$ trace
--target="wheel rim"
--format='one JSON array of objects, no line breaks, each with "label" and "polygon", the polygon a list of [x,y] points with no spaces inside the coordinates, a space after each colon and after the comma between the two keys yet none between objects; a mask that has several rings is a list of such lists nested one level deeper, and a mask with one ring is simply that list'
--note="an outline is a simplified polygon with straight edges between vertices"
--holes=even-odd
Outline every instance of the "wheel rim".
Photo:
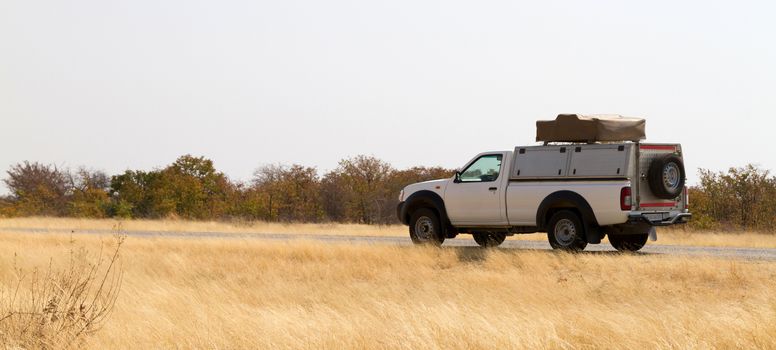
[{"label": "wheel rim", "polygon": [[576,229],[575,225],[571,220],[567,219],[561,219],[556,223],[554,231],[554,235],[556,240],[559,244],[563,246],[567,246],[571,245],[574,241],[576,237]]},{"label": "wheel rim", "polygon": [[681,173],[679,168],[676,163],[669,163],[664,167],[663,172],[663,183],[667,190],[671,191],[671,192],[675,191],[678,187],[681,180]]},{"label": "wheel rim", "polygon": [[422,216],[416,221],[415,226],[415,234],[418,239],[422,241],[426,241],[431,239],[434,234],[434,228],[432,219],[426,216]]}]

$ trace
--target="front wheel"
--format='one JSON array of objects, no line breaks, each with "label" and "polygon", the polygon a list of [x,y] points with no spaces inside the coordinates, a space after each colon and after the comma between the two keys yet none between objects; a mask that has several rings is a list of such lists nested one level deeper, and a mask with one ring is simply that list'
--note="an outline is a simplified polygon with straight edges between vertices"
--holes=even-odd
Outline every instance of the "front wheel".
[{"label": "front wheel", "polygon": [[440,221],[436,214],[430,209],[423,208],[412,212],[409,228],[410,237],[413,243],[418,244],[427,244],[439,246],[443,243],[445,238],[442,232]]},{"label": "front wheel", "polygon": [[640,250],[646,243],[650,234],[628,234],[626,235],[608,235],[609,242],[616,250],[624,252],[634,252]]},{"label": "front wheel", "polygon": [[473,233],[473,239],[479,246],[484,247],[494,247],[498,246],[504,242],[506,238],[506,234],[500,233]]},{"label": "front wheel", "polygon": [[587,243],[582,222],[577,214],[568,210],[561,210],[553,215],[550,220],[547,233],[549,242],[553,249],[565,250],[574,252],[584,250],[587,245]]}]

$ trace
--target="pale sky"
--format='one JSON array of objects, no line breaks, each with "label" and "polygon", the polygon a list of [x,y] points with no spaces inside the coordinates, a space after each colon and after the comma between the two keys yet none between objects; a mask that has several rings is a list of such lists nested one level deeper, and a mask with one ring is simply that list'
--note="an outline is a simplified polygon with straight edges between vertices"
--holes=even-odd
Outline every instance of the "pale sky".
[{"label": "pale sky", "polygon": [[697,180],[697,167],[719,170],[751,163],[775,170],[776,79],[776,2],[770,1],[360,1],[242,1],[76,0],[68,1],[0,0],[0,179],[11,164],[27,160],[74,168],[83,165],[113,174],[129,169],[152,169],[165,166],[182,154],[205,155],[234,180],[248,180],[256,167],[270,163],[297,163],[331,171],[341,158],[362,154],[374,155],[400,168],[416,165],[460,167],[476,153],[534,143],[536,119],[552,119],[557,113],[613,113],[647,118],[647,141],[683,143],[690,184]]}]

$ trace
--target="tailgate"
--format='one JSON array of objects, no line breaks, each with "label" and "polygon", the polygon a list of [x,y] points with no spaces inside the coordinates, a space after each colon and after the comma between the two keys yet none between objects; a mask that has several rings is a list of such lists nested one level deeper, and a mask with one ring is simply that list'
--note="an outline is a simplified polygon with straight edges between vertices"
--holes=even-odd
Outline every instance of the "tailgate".
[{"label": "tailgate", "polygon": [[[680,144],[639,144],[637,151],[638,166],[637,171],[638,184],[635,195],[636,203],[634,210],[644,212],[663,212],[682,211],[687,208],[687,191],[684,182],[685,173],[683,163],[683,154]],[[675,172],[676,168],[669,166],[650,170],[654,163],[660,165],[677,161],[681,169],[681,175]],[[675,189],[675,191],[661,190],[665,193],[657,193],[652,189],[661,182],[663,187]],[[669,196],[666,192],[675,192],[679,193],[675,196]],[[682,188],[675,188],[678,184]]]}]

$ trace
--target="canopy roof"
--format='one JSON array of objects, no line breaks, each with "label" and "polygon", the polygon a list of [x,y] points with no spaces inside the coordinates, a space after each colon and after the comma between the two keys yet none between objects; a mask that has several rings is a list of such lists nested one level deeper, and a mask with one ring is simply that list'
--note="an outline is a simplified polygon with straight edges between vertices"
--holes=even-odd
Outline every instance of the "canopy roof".
[{"label": "canopy roof", "polygon": [[620,115],[593,115],[559,114],[555,120],[543,121],[537,121],[537,128],[536,141],[553,142],[590,142],[613,141],[637,141],[645,139],[645,120],[641,118],[624,117]]}]

